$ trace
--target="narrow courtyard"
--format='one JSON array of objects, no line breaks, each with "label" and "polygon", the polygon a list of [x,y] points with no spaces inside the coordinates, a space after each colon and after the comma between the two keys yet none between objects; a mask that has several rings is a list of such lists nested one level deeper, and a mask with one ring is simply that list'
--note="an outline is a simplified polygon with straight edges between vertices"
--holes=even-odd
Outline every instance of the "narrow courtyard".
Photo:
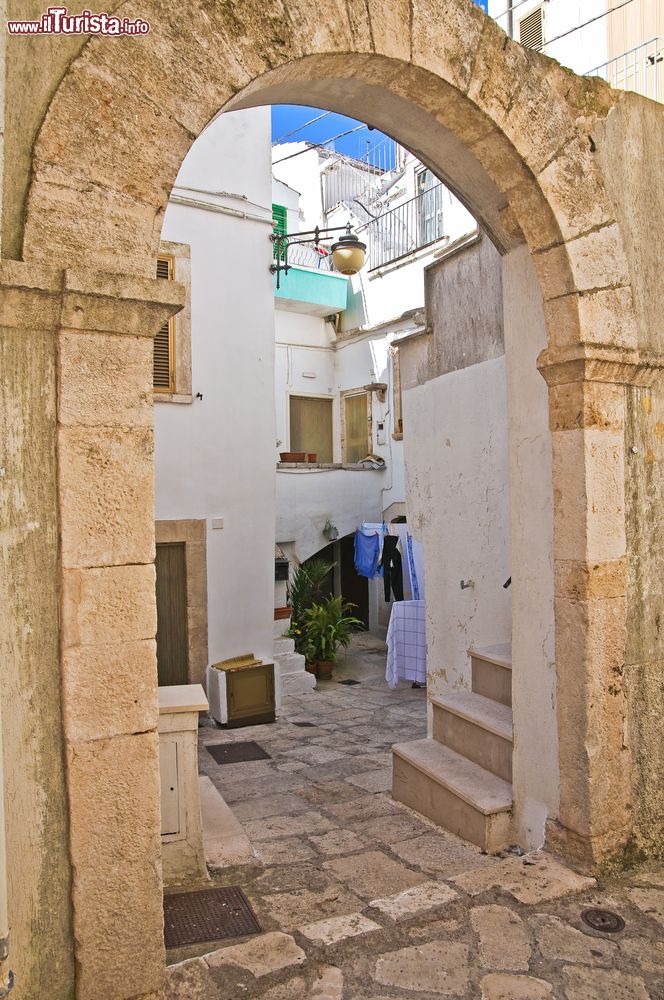
[{"label": "narrow courtyard", "polygon": [[[246,851],[241,863],[212,868],[210,885],[242,887],[261,925],[263,934],[169,950],[168,998],[215,1000],[257,996],[271,1000],[377,1000],[448,997],[466,1000],[664,1000],[664,866],[637,871],[601,882],[578,875],[544,852],[523,856],[516,849],[491,858],[391,799],[391,745],[426,735],[426,691],[403,682],[391,692],[384,681],[385,645],[378,638],[364,633],[338,662],[332,679],[320,682],[312,695],[286,701],[276,724],[224,730],[207,721],[199,730],[199,772],[213,782],[239,822]],[[207,746],[254,741],[270,757],[245,763],[216,764]],[[611,933],[592,929],[581,916],[594,909],[611,911],[624,920],[624,928]]]}]

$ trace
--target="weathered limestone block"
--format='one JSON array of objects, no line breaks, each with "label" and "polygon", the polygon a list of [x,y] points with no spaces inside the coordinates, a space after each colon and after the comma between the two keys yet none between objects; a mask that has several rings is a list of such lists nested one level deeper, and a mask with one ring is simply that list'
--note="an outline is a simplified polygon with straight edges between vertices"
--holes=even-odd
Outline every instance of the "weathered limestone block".
[{"label": "weathered limestone block", "polygon": [[65,570],[63,576],[63,646],[112,644],[154,638],[156,630],[155,570],[153,564]]},{"label": "weathered limestone block", "polygon": [[570,560],[556,560],[554,570],[555,596],[572,600],[585,601],[606,598],[624,598],[626,583],[626,562],[623,558],[607,562],[592,563]]},{"label": "weathered limestone block", "polygon": [[602,562],[621,558],[625,553],[624,470],[623,436],[621,432],[609,430],[579,429],[559,431],[552,433],[553,453],[553,473],[556,486],[556,504],[554,515],[556,558]]},{"label": "weathered limestone block", "polygon": [[112,426],[151,427],[153,420],[153,389],[149,376],[151,372],[153,345],[149,338],[138,336],[134,337],[92,333],[82,336],[78,333],[64,332],[59,335],[59,377],[58,422],[66,426]]},{"label": "weathered limestone block", "polygon": [[[371,42],[375,52],[392,58],[409,61],[411,52],[411,10],[409,0],[369,0],[367,5],[370,22]],[[348,8],[352,11],[355,5],[350,4]]]},{"label": "weathered limestone block", "polygon": [[607,224],[602,228],[568,240],[566,246],[572,272],[577,292],[583,292],[613,286],[629,285],[629,270],[623,247],[621,232],[617,224]]},{"label": "weathered limestone block", "polygon": [[[62,731],[59,626],[57,493],[55,458],[55,338],[62,274],[52,269],[5,261],[0,264],[0,443],[0,522],[3,540],[0,552],[0,679],[5,809],[4,814],[11,963],[18,980],[12,996],[72,1000],[75,974],[71,920],[71,874],[68,838],[68,807]],[[34,942],[48,942],[48,947],[36,947]]]},{"label": "weathered limestone block", "polygon": [[[468,88],[472,72],[474,55],[477,49],[486,20],[480,10],[469,6],[464,0],[412,0],[412,61],[446,80],[465,93]],[[444,31],[439,30],[441,21],[445,26]]]},{"label": "weathered limestone block", "polygon": [[[67,168],[35,163],[33,180],[30,191],[30,215],[26,220],[24,238],[30,247],[29,256],[30,261],[48,263],[53,261],[53,247],[58,247],[58,262],[62,265],[87,258],[91,247],[96,246],[95,266],[117,272],[131,267],[133,273],[154,277],[154,258],[164,217],[156,208],[128,195],[98,187],[70,172]],[[86,204],[86,212],[81,211],[81,202]]]},{"label": "weathered limestone block", "polygon": [[660,854],[664,840],[664,783],[660,777],[664,772],[664,741],[662,737],[662,720],[664,716],[664,659],[657,662],[638,665],[629,665],[625,668],[624,681],[628,705],[628,739],[633,761],[632,771],[634,798],[634,836],[636,849],[654,855]]},{"label": "weathered limestone block", "polygon": [[70,427],[60,429],[58,436],[60,467],[59,486],[60,502],[64,515],[61,520],[62,563],[66,567],[100,566],[151,562],[154,558],[154,544],[153,433],[151,428]]},{"label": "weathered limestone block", "polygon": [[615,210],[604,189],[595,153],[595,144],[591,136],[584,131],[565,146],[556,156],[538,175],[538,181],[557,218],[563,237],[568,240],[594,229],[611,224],[615,219]]},{"label": "weathered limestone block", "polygon": [[579,381],[571,381],[549,386],[549,414],[550,430],[555,431],[573,430],[583,428],[622,430],[624,421],[625,401],[625,388],[621,385],[610,383]]},{"label": "weathered limestone block", "polygon": [[479,935],[480,947],[480,962],[486,968],[498,970],[528,970],[531,951],[528,935],[518,914],[503,905],[478,906],[470,911],[470,920],[474,931]]},{"label": "weathered limestone block", "polygon": [[626,707],[622,683],[626,630],[625,597],[614,598],[585,601],[556,598],[556,659],[558,674],[557,701],[561,782],[560,801],[560,821],[576,833],[589,839],[604,838],[618,845],[630,827],[630,753],[623,740]]},{"label": "weathered limestone block", "polygon": [[144,732],[155,728],[158,720],[156,654],[156,646],[154,639],[113,645],[87,646],[64,649],[62,666],[65,727],[66,737],[71,742],[106,739],[116,736]]},{"label": "weathered limestone block", "polygon": [[518,222],[523,235],[533,253],[540,250],[562,243],[559,225],[550,207],[544,202],[540,189],[534,181],[529,181],[511,189],[509,195],[509,208],[516,218]]},{"label": "weathered limestone block", "polygon": [[155,277],[155,264],[153,260],[149,278],[89,270],[79,267],[66,269],[63,278],[62,307],[60,319],[61,327],[83,333],[108,332],[153,338],[165,320],[182,308],[186,295],[185,287],[177,281],[163,281]]},{"label": "weathered limestone block", "polygon": [[[112,71],[107,65],[102,72],[91,62],[91,55],[86,52],[70,69],[67,86],[58,89],[48,113],[69,119],[70,126],[65,136],[49,129],[41,132],[39,162],[58,165],[62,159],[62,143],[66,142],[69,152],[80,165],[77,177],[95,176],[101,186],[149,204],[155,191],[160,191],[160,204],[166,199],[178,170],[195,136],[179,124],[156,104],[147,101],[135,84],[130,89],[124,81],[118,68],[120,61]],[[125,150],[126,155],[110,160],[104,144],[91,139],[109,124],[109,108],[118,105],[124,108],[123,116],[113,116],[116,148]],[[143,46],[130,49],[134,60],[140,59]],[[154,155],[155,148],[159,148],[159,156]]]},{"label": "weathered limestone block", "polygon": [[492,973],[485,976],[481,982],[481,1000],[548,1000],[554,996],[552,986],[544,980],[524,975],[512,975],[504,973]]},{"label": "weathered limestone block", "polygon": [[157,737],[155,731],[138,735],[71,744],[67,752],[70,811],[70,840],[73,871],[73,901],[77,967],[77,1000],[125,1000],[162,988],[165,960],[162,935],[163,917],[161,898],[159,790]]}]

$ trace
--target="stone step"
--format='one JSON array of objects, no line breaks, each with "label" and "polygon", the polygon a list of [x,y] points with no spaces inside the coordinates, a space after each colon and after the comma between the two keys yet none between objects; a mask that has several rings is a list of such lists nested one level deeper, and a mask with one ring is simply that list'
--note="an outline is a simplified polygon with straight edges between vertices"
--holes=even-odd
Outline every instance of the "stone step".
[{"label": "stone step", "polygon": [[472,692],[462,691],[431,699],[433,710],[433,727],[432,734],[434,739],[508,782],[512,782],[512,712],[508,706]]},{"label": "stone step", "polygon": [[280,637],[273,640],[273,655],[276,657],[286,654],[294,653],[295,647],[295,643],[293,639],[284,637]]},{"label": "stone step", "polygon": [[281,638],[288,630],[290,626],[290,618],[286,619],[273,620],[273,639]]},{"label": "stone step", "polygon": [[471,647],[468,651],[471,661],[472,691],[478,694],[511,707],[512,703],[512,678],[511,674],[512,666],[511,643],[504,643],[481,647]]},{"label": "stone step", "polygon": [[477,845],[487,852],[494,853],[509,843],[512,801],[512,788],[509,783],[433,739],[423,739],[393,746],[393,797],[453,833]]}]

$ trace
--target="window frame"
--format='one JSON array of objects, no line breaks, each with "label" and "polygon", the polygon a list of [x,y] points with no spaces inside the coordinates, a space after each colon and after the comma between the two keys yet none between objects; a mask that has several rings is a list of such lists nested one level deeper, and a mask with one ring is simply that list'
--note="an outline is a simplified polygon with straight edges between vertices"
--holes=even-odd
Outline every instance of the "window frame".
[{"label": "window frame", "polygon": [[191,336],[191,247],[187,244],[161,240],[156,260],[169,259],[169,279],[161,278],[156,280],[175,280],[185,286],[185,303],[183,309],[175,315],[169,318],[169,369],[171,374],[169,387],[154,385],[154,378],[152,389],[154,402],[187,404],[192,402]]},{"label": "window frame", "polygon": [[[335,396],[330,394],[306,392],[293,389],[287,393],[288,451],[292,452],[297,450],[293,447],[291,421],[291,400],[296,399],[302,399],[323,400],[330,404],[331,462],[322,462],[318,457],[316,464],[334,464],[335,452]],[[313,452],[306,451],[308,454]]]},{"label": "window frame", "polygon": [[347,455],[346,409],[346,400],[351,397],[356,396],[363,396],[366,398],[367,416],[367,455],[372,453],[373,447],[373,425],[372,402],[372,393],[362,386],[342,391],[340,397],[341,452],[342,464],[348,464],[353,465],[358,463],[349,461]]}]

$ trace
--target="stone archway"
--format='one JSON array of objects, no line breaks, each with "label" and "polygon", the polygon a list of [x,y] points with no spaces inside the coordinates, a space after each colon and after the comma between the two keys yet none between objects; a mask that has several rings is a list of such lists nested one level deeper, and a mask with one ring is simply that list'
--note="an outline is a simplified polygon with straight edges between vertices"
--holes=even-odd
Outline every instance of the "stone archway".
[{"label": "stone archway", "polygon": [[[179,303],[151,278],[166,200],[180,164],[192,141],[218,111],[278,101],[318,104],[368,120],[416,152],[466,203],[504,253],[526,243],[539,278],[549,339],[538,365],[549,386],[553,445],[560,807],[550,834],[570,855],[591,864],[613,855],[627,843],[644,808],[652,810],[647,767],[639,764],[632,784],[632,758],[648,757],[649,726],[641,749],[626,710],[623,667],[634,666],[631,700],[640,707],[658,662],[655,627],[649,616],[632,617],[659,557],[650,520],[646,531],[634,526],[649,503],[636,470],[625,474],[626,434],[654,436],[635,402],[649,390],[661,366],[652,281],[656,259],[640,238],[664,208],[646,184],[656,154],[643,142],[660,110],[572,74],[511,42],[470,0],[371,0],[361,9],[335,0],[322,23],[319,9],[308,1],[211,5],[193,1],[173,8],[153,0],[136,11],[153,25],[148,39],[90,40],[58,80],[33,151],[30,182],[21,231],[21,260],[4,263],[5,327],[19,330],[7,351],[17,370],[31,359],[24,330],[41,330],[43,394],[24,393],[24,404],[36,418],[52,494],[42,500],[43,516],[59,522],[59,548],[51,536],[44,558],[49,567],[48,610],[54,631],[60,606],[59,652],[52,641],[53,670],[62,669],[62,745],[66,766],[66,801],[58,848],[70,852],[77,996],[128,998],[157,996],[162,966],[156,743],[152,497],[150,365],[151,336]],[[32,442],[17,422],[13,458],[19,467]],[[13,591],[8,602],[16,624],[30,600]],[[17,682],[11,690],[26,719],[30,690]],[[34,468],[24,473],[26,509],[34,503]],[[625,164],[628,142],[640,148],[640,169]],[[29,579],[36,567],[20,555],[14,566]],[[61,900],[68,892],[68,862],[62,861]],[[18,642],[20,654],[34,659],[35,649]],[[113,381],[99,378],[111,364]]]}]

